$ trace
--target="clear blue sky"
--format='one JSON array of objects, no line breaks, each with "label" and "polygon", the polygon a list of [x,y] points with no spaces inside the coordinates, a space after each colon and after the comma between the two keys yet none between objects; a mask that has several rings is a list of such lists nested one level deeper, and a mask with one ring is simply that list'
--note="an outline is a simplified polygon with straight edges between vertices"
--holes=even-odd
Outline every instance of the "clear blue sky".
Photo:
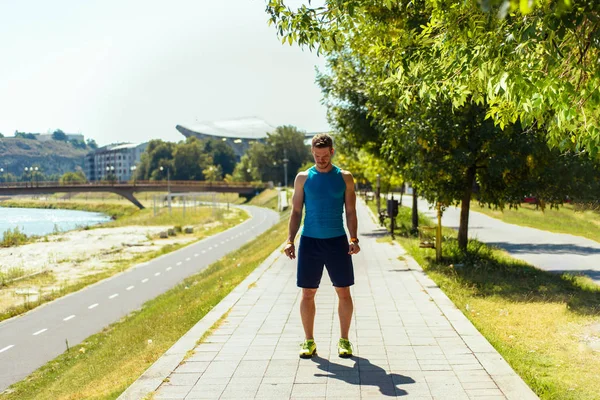
[{"label": "clear blue sky", "polygon": [[102,145],[118,141],[142,142],[155,138],[179,142],[184,137],[175,130],[176,124],[251,116],[261,117],[273,125],[291,124],[308,131],[327,130],[326,111],[321,104],[321,93],[315,82],[315,65],[324,66],[324,60],[296,46],[282,45],[276,37],[274,28],[267,26],[264,0],[175,0],[170,2],[153,0],[0,0],[0,132],[11,137],[15,131],[42,132],[59,128],[66,132],[80,132]]}]

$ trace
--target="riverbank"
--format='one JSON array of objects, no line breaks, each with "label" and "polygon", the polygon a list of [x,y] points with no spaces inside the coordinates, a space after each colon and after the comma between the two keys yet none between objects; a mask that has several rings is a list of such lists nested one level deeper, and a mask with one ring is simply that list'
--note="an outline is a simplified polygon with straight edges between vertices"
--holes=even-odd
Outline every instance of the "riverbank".
[{"label": "riverbank", "polygon": [[[33,238],[28,244],[0,249],[0,276],[6,279],[0,279],[0,321],[20,314],[47,302],[123,271],[132,266],[146,261],[227,229],[247,219],[248,215],[240,209],[219,205],[190,207],[184,212],[180,207],[174,207],[171,214],[162,208],[155,216],[152,209],[139,210],[132,206],[114,201],[92,201],[72,199],[66,202],[50,199],[39,200],[31,199],[9,200],[12,207],[66,208],[89,211],[116,210],[117,219],[98,226]],[[178,234],[161,238],[160,233],[165,232],[170,228]],[[184,225],[193,228],[193,232],[187,234],[183,232]]]}]

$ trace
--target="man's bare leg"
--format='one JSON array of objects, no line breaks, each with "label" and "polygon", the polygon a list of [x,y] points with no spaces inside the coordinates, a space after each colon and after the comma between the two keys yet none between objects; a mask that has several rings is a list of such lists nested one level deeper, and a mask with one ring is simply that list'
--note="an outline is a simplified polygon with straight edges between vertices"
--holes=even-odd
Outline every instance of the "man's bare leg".
[{"label": "man's bare leg", "polygon": [[314,332],[313,334],[315,316],[316,312],[315,301],[315,296],[318,289],[312,289],[302,288],[302,296],[300,306],[300,312],[303,326],[305,334],[305,339],[314,339]]},{"label": "man's bare leg", "polygon": [[349,330],[351,323],[353,311],[353,301],[351,296],[350,287],[335,287],[339,299],[338,310],[340,325],[341,338],[348,339]]}]

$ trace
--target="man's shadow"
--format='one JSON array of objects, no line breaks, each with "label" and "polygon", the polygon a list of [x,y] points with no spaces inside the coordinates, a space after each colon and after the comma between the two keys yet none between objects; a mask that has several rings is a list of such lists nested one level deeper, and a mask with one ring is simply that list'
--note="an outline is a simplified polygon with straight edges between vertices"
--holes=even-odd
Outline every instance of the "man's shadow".
[{"label": "man's shadow", "polygon": [[368,359],[354,356],[350,359],[355,362],[353,366],[349,366],[335,363],[315,355],[310,359],[317,364],[319,369],[326,372],[328,374],[315,374],[315,376],[337,379],[353,385],[372,386],[379,387],[379,390],[382,395],[395,397],[401,395],[408,395],[406,391],[396,386],[415,383],[413,378],[393,373],[388,374],[383,368],[371,363]]}]

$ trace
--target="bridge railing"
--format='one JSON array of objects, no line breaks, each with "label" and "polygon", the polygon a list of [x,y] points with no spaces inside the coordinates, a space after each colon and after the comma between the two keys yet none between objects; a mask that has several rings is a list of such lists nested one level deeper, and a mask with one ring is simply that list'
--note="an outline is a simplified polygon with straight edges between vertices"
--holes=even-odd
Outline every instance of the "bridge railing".
[{"label": "bridge railing", "polygon": [[[54,187],[61,186],[68,187],[108,187],[123,187],[140,186],[153,187],[151,186],[161,187],[168,186],[166,181],[147,181],[137,180],[135,181],[108,181],[86,182],[65,182],[53,181],[31,182],[4,182],[0,183],[0,188],[23,188]],[[171,186],[188,186],[224,188],[228,187],[235,188],[243,187],[246,188],[265,188],[267,184],[255,182],[233,182],[231,183],[219,181],[170,181],[168,184]]]}]

